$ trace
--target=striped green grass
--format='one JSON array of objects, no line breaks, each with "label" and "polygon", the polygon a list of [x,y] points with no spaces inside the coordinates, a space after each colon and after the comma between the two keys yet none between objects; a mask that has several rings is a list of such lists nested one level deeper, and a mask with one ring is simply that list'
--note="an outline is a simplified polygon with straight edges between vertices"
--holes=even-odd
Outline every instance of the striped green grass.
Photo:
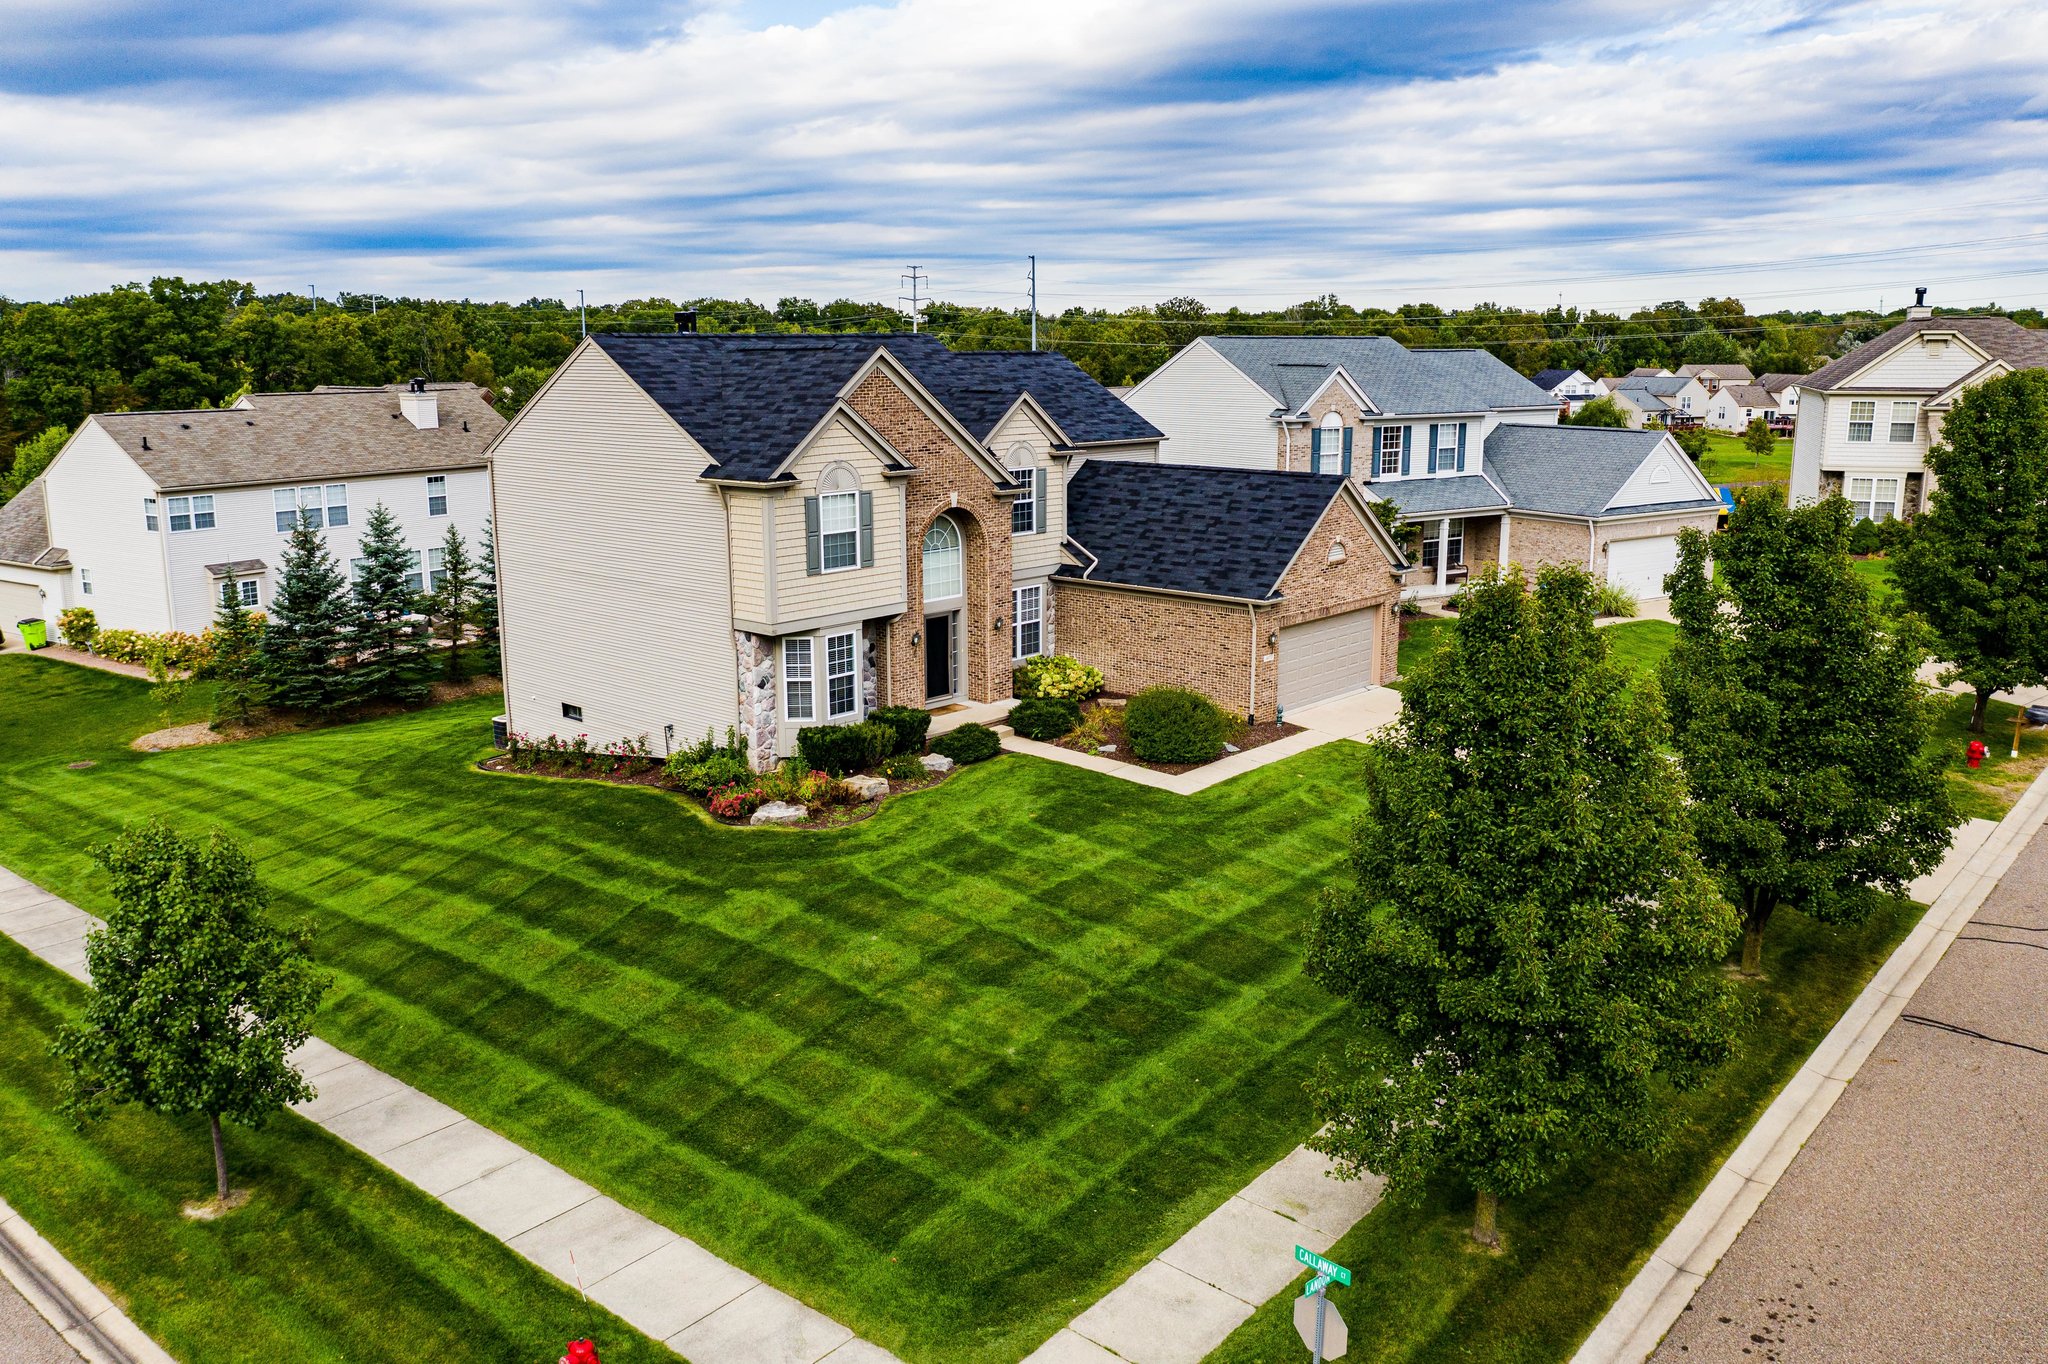
[{"label": "striped green grass", "polygon": [[844,830],[728,830],[664,792],[478,773],[493,702],[464,703],[344,728],[144,757],[121,741],[162,723],[141,684],[23,656],[0,656],[0,861],[90,908],[105,909],[106,888],[86,852],[126,822],[157,814],[188,830],[220,825],[249,842],[280,910],[317,926],[316,955],[337,977],[317,1030],[913,1360],[1015,1360],[1309,1133],[1301,1087],[1338,1007],[1301,977],[1297,940],[1309,899],[1338,874],[1355,801],[1356,748],[1331,745],[1187,798],[1016,755],[974,768]]}]

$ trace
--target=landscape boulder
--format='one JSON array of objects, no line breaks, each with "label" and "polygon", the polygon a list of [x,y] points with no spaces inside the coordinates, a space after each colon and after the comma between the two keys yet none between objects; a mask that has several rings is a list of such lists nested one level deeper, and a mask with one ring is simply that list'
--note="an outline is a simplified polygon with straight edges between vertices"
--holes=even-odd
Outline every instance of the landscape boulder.
[{"label": "landscape boulder", "polygon": [[944,773],[951,770],[955,765],[953,760],[941,754],[932,753],[923,755],[921,759],[923,766],[929,771],[935,773]]},{"label": "landscape boulder", "polygon": [[807,818],[808,812],[805,806],[785,802],[775,801],[764,804],[755,811],[750,820],[752,825],[784,825],[800,823]]}]

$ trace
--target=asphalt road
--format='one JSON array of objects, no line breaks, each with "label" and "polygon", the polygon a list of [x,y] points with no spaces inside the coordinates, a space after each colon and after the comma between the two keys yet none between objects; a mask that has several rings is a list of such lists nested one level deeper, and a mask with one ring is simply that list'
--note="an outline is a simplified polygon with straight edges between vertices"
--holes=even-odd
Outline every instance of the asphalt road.
[{"label": "asphalt road", "polygon": [[1928,978],[1653,1356],[1653,1364],[2000,1364],[2048,1361],[2048,974],[2048,830],[2036,836]]},{"label": "asphalt road", "polygon": [[80,1358],[37,1311],[4,1278],[0,1278],[0,1358],[11,1364],[81,1364]]}]

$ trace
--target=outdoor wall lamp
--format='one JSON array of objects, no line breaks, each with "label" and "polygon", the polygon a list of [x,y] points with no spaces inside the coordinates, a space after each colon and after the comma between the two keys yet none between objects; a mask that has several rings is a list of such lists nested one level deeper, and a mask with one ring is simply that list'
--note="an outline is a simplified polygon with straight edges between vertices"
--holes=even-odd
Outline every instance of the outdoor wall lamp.
[{"label": "outdoor wall lamp", "polygon": [[921,642],[921,632],[914,630],[909,640],[910,644],[914,647],[918,646]]},{"label": "outdoor wall lamp", "polygon": [[999,632],[1003,629],[1004,623],[1003,618],[999,613],[993,618],[992,627],[992,631]]},{"label": "outdoor wall lamp", "polygon": [[1269,646],[1277,645],[1277,630],[1269,631],[1267,642]]}]

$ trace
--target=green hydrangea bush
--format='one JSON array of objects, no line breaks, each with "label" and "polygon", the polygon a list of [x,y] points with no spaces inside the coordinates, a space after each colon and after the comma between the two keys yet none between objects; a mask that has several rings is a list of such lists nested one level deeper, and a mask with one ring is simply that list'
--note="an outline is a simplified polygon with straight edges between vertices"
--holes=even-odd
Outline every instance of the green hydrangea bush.
[{"label": "green hydrangea bush", "polygon": [[1104,687],[1104,677],[1100,670],[1066,655],[1042,655],[1028,659],[1013,671],[1013,694],[1020,699],[1068,699],[1078,703],[1096,695]]}]

